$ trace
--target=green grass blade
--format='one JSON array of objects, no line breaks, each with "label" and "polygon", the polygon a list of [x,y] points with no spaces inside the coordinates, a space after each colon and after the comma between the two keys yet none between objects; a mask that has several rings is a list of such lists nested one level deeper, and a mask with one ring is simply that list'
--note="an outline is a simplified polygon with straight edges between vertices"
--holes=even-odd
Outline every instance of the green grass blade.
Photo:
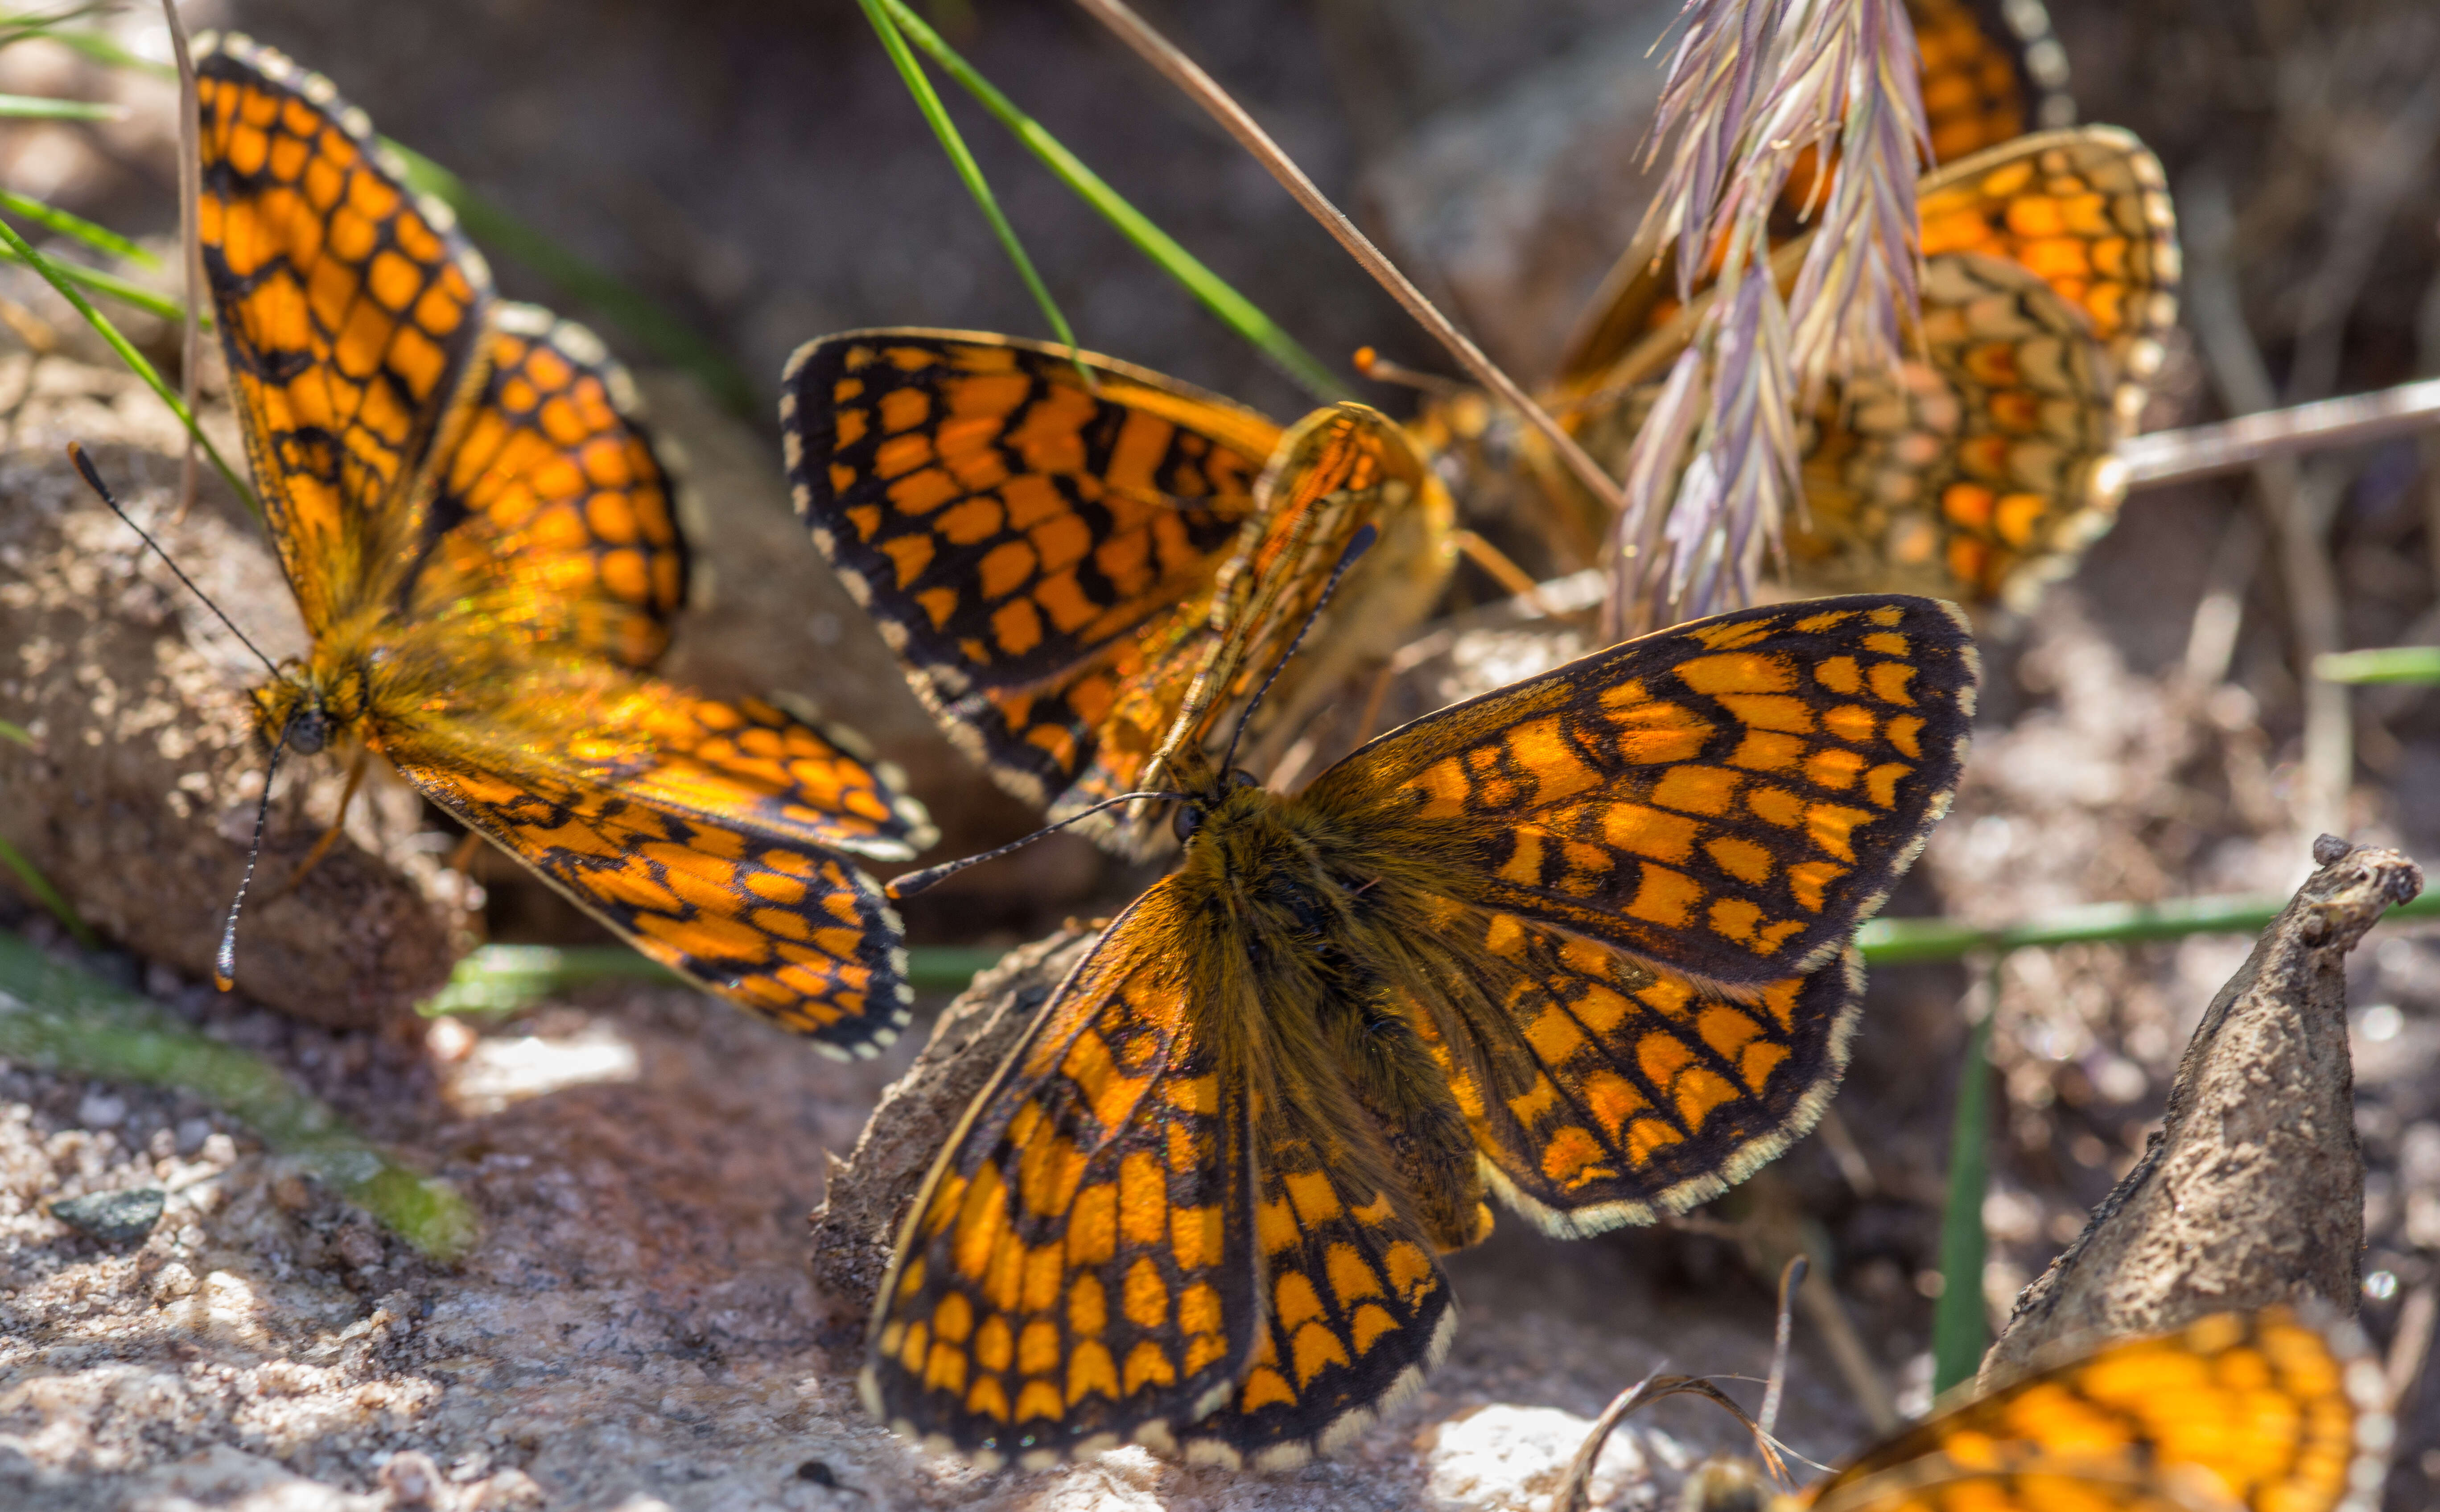
[{"label": "green grass blade", "polygon": [[91,61],[108,66],[129,69],[157,79],[177,77],[175,66],[135,55],[103,33],[74,29],[61,29],[63,23],[87,15],[103,13],[110,7],[82,7],[54,18],[20,17],[0,17],[0,48],[24,41],[47,40],[71,49]]},{"label": "green grass blade", "polygon": [[[884,0],[858,0],[887,51],[969,192],[982,211],[1058,338],[1073,351],[1077,345],[1075,334],[996,200],[980,170]],[[1096,385],[1079,358],[1076,369],[1089,389]]]},{"label": "green grass blade", "polygon": [[476,1218],[466,1200],[447,1183],[408,1171],[350,1129],[334,1111],[296,1086],[279,1070],[251,1053],[209,1038],[151,1001],[49,960],[22,937],[0,930],[0,1054],[69,1075],[177,1088],[192,1092],[248,1125],[277,1152],[306,1168],[427,1255],[448,1261],[465,1253],[478,1236]]},{"label": "green grass blade", "polygon": [[[185,310],[178,301],[107,272],[54,258],[49,265],[63,277],[81,287],[170,321],[182,321]],[[0,250],[0,261],[24,263],[26,260],[11,250]]]},{"label": "green grass blade", "polygon": [[[674,985],[683,980],[625,945],[560,946],[492,945],[481,947],[460,960],[440,993],[418,1007],[426,1017],[456,1014],[503,1015],[524,1009],[558,991],[601,981],[642,981]],[[1002,950],[990,947],[920,946],[909,951],[908,981],[916,991],[927,993],[960,991],[1003,956]]]},{"label": "green grass blade", "polygon": [[128,113],[124,106],[0,93],[0,118],[114,121],[125,118]]},{"label": "green grass blade", "polygon": [[2314,677],[2332,682],[2372,684],[2403,683],[2424,684],[2440,683],[2440,646],[2398,646],[2317,656],[2312,668]]},{"label": "green grass blade", "polygon": [[[2117,944],[2178,938],[2198,933],[2259,933],[2286,908],[2288,898],[2270,894],[2233,894],[2170,900],[2158,904],[2104,903],[2067,909],[2010,927],[1984,928],[1943,919],[1876,919],[1864,925],[1857,937],[1865,960],[1872,964],[1953,960],[1976,951],[2088,943]],[[2440,916],[2440,889],[2388,910],[2390,919]]]},{"label": "green grass blade", "polygon": [[1214,315],[1321,402],[1352,398],[1352,391],[1327,368],[1254,304],[1201,262],[1121,196],[1040,124],[1021,112],[902,0],[880,0],[900,30],[943,69],[1070,189]]},{"label": "green grass blade", "polygon": [[727,408],[742,416],[762,420],[768,406],[757,387],[708,340],[641,293],[553,241],[471,189],[454,173],[415,151],[386,137],[385,144],[399,155],[409,186],[449,205],[469,236],[488,251],[506,255],[549,281],[572,300],[599,314],[658,360],[691,373]]},{"label": "green grass blade", "polygon": [[69,902],[28,858],[4,838],[0,838],[0,864],[17,876],[21,884],[38,904],[50,912],[81,945],[88,949],[99,948],[99,938]]},{"label": "green grass blade", "polygon": [[1955,1105],[1946,1198],[1939,1242],[1940,1294],[1935,1303],[1933,1322],[1934,1395],[1975,1377],[1989,1338],[1982,1281],[1987,1245],[1982,1211],[1988,1179],[1988,1152],[1994,1071],[1987,1055],[1998,1001],[1999,975],[1996,960],[1986,976],[1989,985],[1982,1014],[1970,1029]]},{"label": "green grass blade", "polygon": [[0,719],[0,738],[4,738],[31,749],[35,744],[34,738],[25,728],[9,721]]},{"label": "green grass blade", "polygon": [[[2070,909],[2004,928],[1982,928],[1941,919],[1882,919],[1871,921],[1859,931],[1858,945],[1868,964],[1891,964],[1954,960],[1978,951],[2082,943],[2122,944],[2178,938],[2198,933],[2258,933],[2287,906],[2287,898],[2270,895],[2217,895],[2149,905],[2104,904]],[[492,945],[462,958],[443,992],[421,1007],[425,1015],[510,1012],[529,1005],[556,990],[602,980],[679,981],[671,973],[623,945],[568,946]],[[923,992],[959,992],[1004,953],[990,947],[919,946],[910,950],[910,985]],[[2440,916],[2440,889],[2389,910],[2388,918],[2408,919]]]},{"label": "green grass blade", "polygon": [[0,207],[80,242],[99,252],[153,270],[163,265],[155,255],[122,235],[76,215],[27,196],[0,189]]},{"label": "green grass blade", "polygon": [[54,262],[35,250],[5,219],[0,219],[0,244],[35,268],[113,349],[126,365],[158,395],[202,448],[231,489],[259,520],[264,517],[261,506],[252,491],[224,459],[177,395],[170,389],[150,362],[129,343],[111,321],[93,307]]}]

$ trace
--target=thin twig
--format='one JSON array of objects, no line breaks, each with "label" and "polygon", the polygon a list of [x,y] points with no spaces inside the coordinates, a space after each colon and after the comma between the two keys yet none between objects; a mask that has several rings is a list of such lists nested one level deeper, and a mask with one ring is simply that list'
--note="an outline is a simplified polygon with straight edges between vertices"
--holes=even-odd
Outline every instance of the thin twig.
[{"label": "thin twig", "polygon": [[1776,1443],[1755,1420],[1708,1378],[1660,1374],[1657,1371],[1615,1397],[1594,1422],[1573,1458],[1552,1503],[1554,1512],[1588,1512],[1590,1477],[1604,1445],[1618,1423],[1640,1407],[1676,1394],[1703,1395],[1727,1411],[1754,1434],[1758,1449],[1773,1474],[1785,1484],[1789,1479]]},{"label": "thin twig", "polygon": [[[161,0],[177,64],[180,86],[179,119],[180,164],[179,169],[180,231],[184,290],[184,331],[182,353],[182,395],[189,414],[197,412],[201,364],[200,302],[206,296],[199,231],[200,172],[200,117],[198,80],[186,29],[174,0]],[[188,434],[183,457],[177,519],[183,520],[195,500],[199,479],[199,453],[193,433]]]},{"label": "thin twig", "polygon": [[1101,21],[1176,87],[1201,105],[1428,332],[1443,343],[1476,378],[1545,436],[1572,474],[1614,513],[1624,507],[1619,488],[1566,431],[1443,315],[1347,218],[1226,90],[1120,0],[1076,0],[1082,8]]},{"label": "thin twig", "polygon": [[2440,377],[2373,391],[2247,414],[2226,422],[2132,437],[2114,450],[2128,491],[2184,482],[2307,452],[2365,443],[2420,431],[2440,429]]}]

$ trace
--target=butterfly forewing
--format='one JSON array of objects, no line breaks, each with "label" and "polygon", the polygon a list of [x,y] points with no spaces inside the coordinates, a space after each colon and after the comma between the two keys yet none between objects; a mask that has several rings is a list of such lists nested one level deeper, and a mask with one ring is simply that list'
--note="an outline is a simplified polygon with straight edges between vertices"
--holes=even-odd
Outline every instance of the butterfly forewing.
[{"label": "butterfly forewing", "polygon": [[427,529],[435,544],[413,579],[409,619],[476,613],[540,641],[565,641],[633,667],[648,667],[661,655],[687,587],[687,550],[676,525],[670,483],[635,419],[631,383],[590,332],[530,305],[497,305],[486,383],[439,476]]},{"label": "butterfly forewing", "polygon": [[[1014,793],[1050,804],[1098,758],[1139,771],[1167,731],[1174,702],[1148,696],[1141,679],[1175,671],[1179,650],[1202,635],[1211,582],[1253,507],[1252,485],[1280,433],[1277,425],[1238,405],[1112,360],[986,334],[906,330],[852,333],[811,343],[791,359],[781,414],[798,506],[820,548],[904,659],[910,681],[948,729]],[[1111,728],[1129,709],[1149,705],[1149,728]],[[1077,373],[1078,360],[1094,372],[1097,393]]]},{"label": "butterfly forewing", "polygon": [[1807,972],[1837,953],[1913,855],[1953,793],[1971,716],[1977,665],[1969,636],[1954,609],[1934,601],[1871,596],[1745,610],[1639,639],[1422,719],[1373,743],[1322,776],[1306,798],[1464,855],[1445,885],[1458,900],[1556,926],[1719,984],[1754,987]]},{"label": "butterfly forewing", "polygon": [[2353,1324],[2335,1321],[2318,1327],[2283,1306],[2252,1314],[2224,1313],[2202,1318],[2176,1333],[2112,1343],[2065,1365],[2015,1382],[1947,1412],[1868,1451],[1807,1492],[1803,1503],[1823,1512],[1981,1512],[2070,1505],[2101,1509],[2240,1507],[2252,1512],[2367,1512],[2376,1503],[2388,1427],[2381,1374]]},{"label": "butterfly forewing", "polygon": [[400,585],[423,549],[421,501],[407,497],[421,464],[483,355],[490,277],[445,208],[411,195],[383,157],[361,113],[340,108],[329,83],[276,52],[232,35],[198,48],[202,184],[198,221],[206,274],[215,302],[250,456],[289,580],[312,631],[384,597]]}]

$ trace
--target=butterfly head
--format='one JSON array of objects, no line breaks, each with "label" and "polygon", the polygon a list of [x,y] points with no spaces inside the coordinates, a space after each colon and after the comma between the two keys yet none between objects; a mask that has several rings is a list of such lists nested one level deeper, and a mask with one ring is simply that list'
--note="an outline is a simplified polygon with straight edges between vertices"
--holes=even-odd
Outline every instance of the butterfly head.
[{"label": "butterfly head", "polygon": [[1173,830],[1180,842],[1187,842],[1203,830],[1212,818],[1238,809],[1249,809],[1261,803],[1261,782],[1243,767],[1231,767],[1223,775],[1211,776],[1201,783],[1190,781],[1185,783],[1188,796],[1179,804],[1173,819]]},{"label": "butterfly head", "polygon": [[360,670],[350,667],[324,667],[318,657],[314,664],[300,666],[292,662],[279,668],[279,675],[254,690],[257,730],[265,743],[308,755],[318,753],[361,720],[366,705],[365,676]]}]

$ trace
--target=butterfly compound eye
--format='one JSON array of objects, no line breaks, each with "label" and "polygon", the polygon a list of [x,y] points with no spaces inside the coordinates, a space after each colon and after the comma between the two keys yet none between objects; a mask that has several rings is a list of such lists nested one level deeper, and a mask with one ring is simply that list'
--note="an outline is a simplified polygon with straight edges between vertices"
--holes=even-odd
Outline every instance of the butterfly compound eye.
[{"label": "butterfly compound eye", "polygon": [[285,731],[286,744],[301,754],[314,754],[322,750],[327,743],[329,732],[329,722],[326,714],[317,703],[309,703],[291,717]]},{"label": "butterfly compound eye", "polygon": [[1179,806],[1173,819],[1173,828],[1176,837],[1182,842],[1190,838],[1199,827],[1202,817],[1200,809],[1192,803],[1184,803]]}]

